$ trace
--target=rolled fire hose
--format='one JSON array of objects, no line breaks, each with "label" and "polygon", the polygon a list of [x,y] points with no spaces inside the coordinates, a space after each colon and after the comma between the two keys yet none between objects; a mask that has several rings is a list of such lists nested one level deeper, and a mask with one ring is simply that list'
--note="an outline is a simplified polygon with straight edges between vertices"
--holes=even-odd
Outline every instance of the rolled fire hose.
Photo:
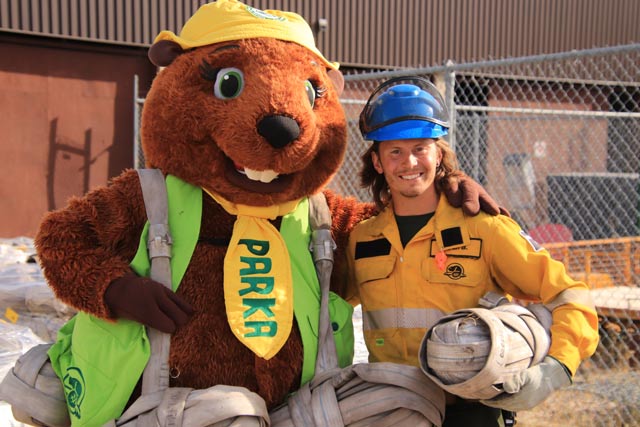
[{"label": "rolled fire hose", "polygon": [[238,427],[268,427],[268,415],[264,401],[260,396],[244,388],[221,385],[217,385],[206,389],[200,389],[169,387],[164,390],[148,394],[143,394],[121,417],[106,424],[102,427]]},{"label": "rolled fire hose", "polygon": [[[264,402],[258,395],[243,388],[218,385],[204,390],[197,390],[181,388],[169,388],[162,392],[144,395],[139,399],[116,421],[110,422],[106,426],[147,426],[168,425],[188,427],[217,426],[267,426],[268,415]],[[67,427],[71,425],[62,384],[52,369],[47,353],[51,344],[42,344],[32,348],[19,359],[0,384],[0,398],[10,404],[15,420],[28,425],[59,427]],[[170,424],[160,420],[175,420],[181,423]]]},{"label": "rolled fire hose", "polygon": [[42,344],[33,347],[18,359],[15,365],[7,374],[0,385],[0,399],[10,404],[14,418],[19,422],[30,425],[44,425],[52,427],[66,427],[71,425],[62,384],[52,368],[48,358],[47,352],[52,344]]},{"label": "rolled fire hose", "polygon": [[445,399],[443,391],[416,367],[390,363],[356,364],[343,369],[339,368],[328,315],[329,282],[333,265],[333,251],[335,247],[330,234],[330,215],[323,194],[312,196],[310,219],[313,232],[312,251],[321,289],[321,307],[319,353],[314,378],[289,398],[286,404],[270,413],[271,425],[275,427],[302,427],[383,426],[441,426],[444,417]]},{"label": "rolled fire hose", "polygon": [[551,314],[542,304],[533,304],[526,308],[517,304],[509,303],[489,309],[485,308],[475,308],[458,310],[438,321],[426,334],[420,346],[419,359],[421,368],[426,375],[447,392],[466,399],[490,399],[502,393],[500,385],[504,378],[538,364],[547,354],[550,344],[549,330],[551,323]]}]

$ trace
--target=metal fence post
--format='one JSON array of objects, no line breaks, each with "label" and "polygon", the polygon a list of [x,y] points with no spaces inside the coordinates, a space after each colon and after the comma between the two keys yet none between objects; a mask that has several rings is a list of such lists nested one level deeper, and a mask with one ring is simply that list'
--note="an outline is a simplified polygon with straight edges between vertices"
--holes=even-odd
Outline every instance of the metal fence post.
[{"label": "metal fence post", "polygon": [[454,61],[449,60],[444,64],[447,68],[444,73],[445,81],[445,100],[450,116],[450,129],[448,135],[448,142],[452,150],[456,151],[456,116],[455,93],[455,80],[456,78],[454,66]]},{"label": "metal fence post", "polygon": [[133,152],[133,167],[136,169],[140,168],[140,160],[139,156],[140,150],[140,144],[139,140],[140,134],[139,107],[139,101],[138,97],[139,89],[139,78],[137,74],[134,77],[133,97],[134,103],[134,129]]}]

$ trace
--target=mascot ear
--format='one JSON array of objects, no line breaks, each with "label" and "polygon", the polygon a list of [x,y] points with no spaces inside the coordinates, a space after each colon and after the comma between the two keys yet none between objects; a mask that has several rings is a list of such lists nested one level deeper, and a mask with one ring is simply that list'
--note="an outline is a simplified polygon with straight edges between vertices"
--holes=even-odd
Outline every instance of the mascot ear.
[{"label": "mascot ear", "polygon": [[335,89],[339,97],[341,95],[344,89],[344,76],[339,70],[331,69],[328,71],[328,75],[332,82]]},{"label": "mascot ear", "polygon": [[178,56],[184,52],[179,44],[173,41],[167,40],[160,40],[152,45],[149,50],[148,55],[149,58],[152,63],[157,66],[162,67],[170,65]]}]

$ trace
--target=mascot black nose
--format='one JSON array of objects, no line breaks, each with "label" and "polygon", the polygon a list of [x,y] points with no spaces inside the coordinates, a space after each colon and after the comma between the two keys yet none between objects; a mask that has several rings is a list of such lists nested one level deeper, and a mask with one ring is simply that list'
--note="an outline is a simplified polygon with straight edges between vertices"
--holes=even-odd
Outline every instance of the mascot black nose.
[{"label": "mascot black nose", "polygon": [[300,129],[297,122],[293,119],[282,115],[265,116],[258,124],[257,129],[259,134],[265,138],[269,144],[275,148],[282,148],[289,144],[298,138],[300,134]]}]

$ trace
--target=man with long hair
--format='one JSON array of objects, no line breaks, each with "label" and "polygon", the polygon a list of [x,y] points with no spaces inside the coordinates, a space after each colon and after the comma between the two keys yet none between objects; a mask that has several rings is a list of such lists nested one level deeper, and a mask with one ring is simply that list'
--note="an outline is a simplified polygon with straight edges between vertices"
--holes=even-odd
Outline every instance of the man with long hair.
[{"label": "man with long hair", "polygon": [[460,309],[476,307],[481,297],[490,291],[518,298],[539,300],[552,310],[551,345],[547,357],[540,363],[506,379],[503,385],[505,393],[492,400],[473,403],[450,395],[443,426],[504,426],[503,412],[529,409],[546,399],[553,391],[569,385],[580,363],[594,352],[598,341],[597,315],[586,284],[571,279],[560,262],[554,260],[507,215],[492,216],[482,212],[476,216],[466,216],[461,209],[452,207],[443,194],[445,182],[460,174],[455,154],[443,138],[449,132],[449,116],[441,95],[429,81],[420,77],[394,78],[382,84],[371,96],[360,117],[360,128],[364,139],[373,142],[363,158],[361,177],[363,186],[370,188],[381,213],[361,223],[351,233],[349,245],[350,278],[349,295],[351,304],[362,303],[364,335],[370,362],[391,362],[419,366],[419,348],[426,331],[445,315]]}]

